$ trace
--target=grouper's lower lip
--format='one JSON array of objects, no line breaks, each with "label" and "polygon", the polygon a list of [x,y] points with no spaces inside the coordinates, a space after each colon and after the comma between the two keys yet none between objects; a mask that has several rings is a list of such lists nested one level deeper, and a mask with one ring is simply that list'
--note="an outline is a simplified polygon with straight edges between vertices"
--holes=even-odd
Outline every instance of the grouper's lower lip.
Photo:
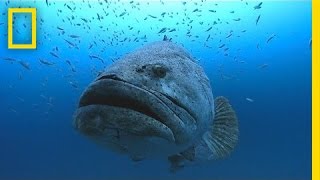
[{"label": "grouper's lower lip", "polygon": [[[84,121],[90,120],[91,116],[97,115],[105,121],[101,122],[107,124],[113,123],[119,128],[126,129],[129,131],[134,131],[138,134],[140,133],[135,130],[139,126],[143,126],[151,128],[155,132],[154,135],[162,136],[166,139],[173,140],[177,143],[183,143],[186,138],[189,138],[184,136],[188,130],[184,123],[172,112],[168,108],[163,102],[153,94],[144,89],[123,81],[112,79],[102,79],[91,84],[81,97],[78,110],[75,117],[75,123],[81,124]],[[125,121],[127,121],[132,125],[124,125]],[[145,129],[141,132],[141,135],[148,135],[144,133]],[[140,117],[141,121],[137,121],[137,117]],[[171,133],[174,137],[169,137]]]},{"label": "grouper's lower lip", "polygon": [[173,143],[175,142],[174,136],[171,130],[167,126],[155,119],[139,112],[129,109],[121,107],[105,105],[88,105],[79,108],[76,112],[75,116],[75,120],[74,124],[76,128],[86,135],[93,137],[108,135],[111,133],[107,132],[113,129],[119,131],[123,131],[129,133],[133,135],[142,136],[151,136],[160,137],[169,141]]}]

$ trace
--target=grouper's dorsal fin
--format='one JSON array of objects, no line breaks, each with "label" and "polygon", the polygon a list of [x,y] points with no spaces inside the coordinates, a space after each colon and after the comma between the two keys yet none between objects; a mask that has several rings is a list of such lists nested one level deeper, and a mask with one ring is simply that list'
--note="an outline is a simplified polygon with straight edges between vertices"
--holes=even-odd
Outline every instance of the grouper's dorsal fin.
[{"label": "grouper's dorsal fin", "polygon": [[164,34],[163,41],[167,41],[171,42],[172,38],[169,39],[166,34],[165,36]]},{"label": "grouper's dorsal fin", "polygon": [[225,157],[230,154],[236,145],[238,140],[239,132],[238,125],[238,121],[234,110],[225,97],[217,97],[215,100],[215,115],[213,124],[210,130],[204,134],[203,139],[205,143],[212,153],[210,160],[211,159],[217,159]]}]

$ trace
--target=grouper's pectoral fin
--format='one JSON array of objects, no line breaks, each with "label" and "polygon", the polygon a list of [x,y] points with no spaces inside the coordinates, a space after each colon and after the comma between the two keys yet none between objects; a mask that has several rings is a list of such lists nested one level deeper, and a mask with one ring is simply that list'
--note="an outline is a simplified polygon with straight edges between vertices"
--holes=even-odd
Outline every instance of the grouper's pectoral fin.
[{"label": "grouper's pectoral fin", "polygon": [[203,161],[213,160],[222,158],[228,156],[232,151],[236,145],[238,140],[239,132],[238,125],[238,121],[234,110],[225,97],[217,97],[215,100],[215,115],[213,123],[210,127],[208,131],[203,135],[199,143],[178,154],[173,155],[168,157],[171,166],[170,169],[171,172],[175,172],[181,169],[190,163],[195,163]]},{"label": "grouper's pectoral fin", "polygon": [[202,139],[212,154],[209,156],[208,160],[213,159],[217,159],[225,157],[229,155],[237,144],[239,133],[238,125],[238,121],[234,110],[225,97],[220,96],[215,99],[215,115],[214,119],[213,124],[209,131],[205,133]]}]

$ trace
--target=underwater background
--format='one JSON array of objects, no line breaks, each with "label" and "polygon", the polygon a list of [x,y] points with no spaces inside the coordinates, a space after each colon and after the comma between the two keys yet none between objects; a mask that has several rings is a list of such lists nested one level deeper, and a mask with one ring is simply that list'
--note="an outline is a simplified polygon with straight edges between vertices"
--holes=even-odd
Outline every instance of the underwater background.
[{"label": "underwater background", "polygon": [[[33,1],[5,0],[0,2],[0,167],[0,179],[8,180],[21,179],[151,179],[311,179],[311,1],[261,1],[215,1],[112,1],[108,0],[90,1],[86,0],[76,1]],[[164,160],[146,160],[139,162],[132,162],[127,156],[116,154],[95,144],[75,131],[72,126],[72,118],[82,91],[102,70],[127,53],[148,43],[161,40],[165,35],[186,48],[203,67],[211,82],[214,96],[223,95],[229,99],[238,116],[240,133],[239,141],[235,150],[228,158],[200,165],[186,167],[174,174],[168,172],[169,164]],[[37,7],[37,50],[9,50],[7,45],[8,33],[8,7]],[[13,35],[13,43],[31,43],[31,14],[14,14]]]}]

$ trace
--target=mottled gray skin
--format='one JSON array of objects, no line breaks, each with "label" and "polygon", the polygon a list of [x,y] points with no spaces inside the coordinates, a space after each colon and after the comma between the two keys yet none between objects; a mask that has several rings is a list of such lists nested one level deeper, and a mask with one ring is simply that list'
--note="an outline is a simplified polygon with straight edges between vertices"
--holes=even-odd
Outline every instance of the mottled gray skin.
[{"label": "mottled gray skin", "polygon": [[81,133],[108,147],[118,152],[126,153],[134,160],[139,160],[150,156],[159,155],[167,157],[185,150],[200,141],[201,137],[208,129],[214,118],[214,102],[212,92],[209,81],[203,70],[187,52],[186,50],[172,42],[164,41],[160,41],[145,46],[135,51],[130,53],[107,68],[85,91],[81,97],[78,110],[75,114],[74,125]]}]

